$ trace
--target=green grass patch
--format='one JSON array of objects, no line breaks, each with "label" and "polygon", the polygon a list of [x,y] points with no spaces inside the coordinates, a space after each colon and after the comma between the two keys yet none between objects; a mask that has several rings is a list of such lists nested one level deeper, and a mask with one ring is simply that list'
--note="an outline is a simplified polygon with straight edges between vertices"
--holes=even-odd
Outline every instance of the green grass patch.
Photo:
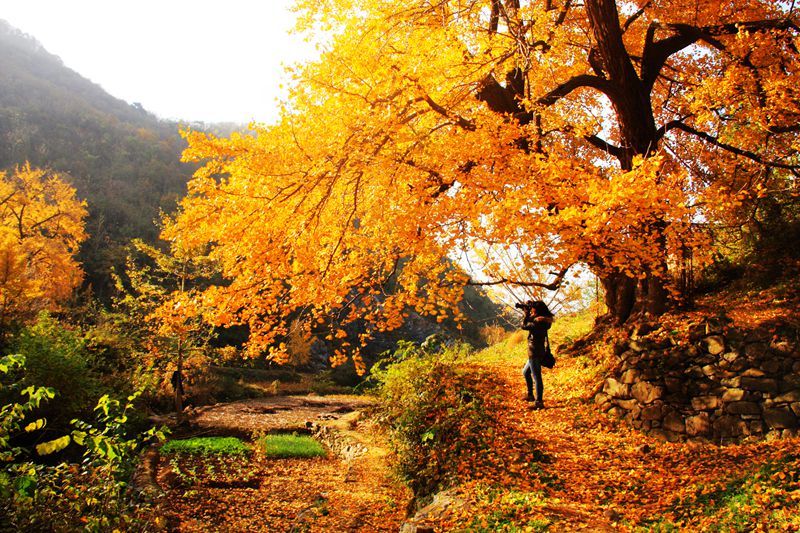
[{"label": "green grass patch", "polygon": [[250,452],[251,447],[240,439],[235,437],[194,437],[194,438],[179,440],[171,440],[164,444],[161,449],[162,453],[177,453],[201,455],[243,455]]},{"label": "green grass patch", "polygon": [[325,450],[319,442],[312,438],[307,436],[289,435],[267,435],[257,439],[257,444],[259,448],[267,457],[280,458],[307,458],[325,456],[326,454]]},{"label": "green grass patch", "polygon": [[549,335],[553,347],[563,344],[569,345],[590,332],[594,327],[595,320],[599,312],[596,306],[594,305],[582,310],[575,313],[565,314],[557,314]]}]

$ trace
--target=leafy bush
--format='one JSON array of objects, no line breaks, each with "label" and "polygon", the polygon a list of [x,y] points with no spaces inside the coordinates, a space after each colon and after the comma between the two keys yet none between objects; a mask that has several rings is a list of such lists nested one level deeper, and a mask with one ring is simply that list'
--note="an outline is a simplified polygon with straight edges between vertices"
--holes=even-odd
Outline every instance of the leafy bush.
[{"label": "leafy bush", "polygon": [[22,378],[2,386],[3,392],[19,394],[0,409],[0,453],[6,461],[0,471],[0,513],[10,529],[21,531],[71,531],[80,530],[99,531],[144,529],[148,519],[144,504],[136,502],[128,484],[140,450],[147,442],[164,437],[161,431],[152,429],[132,437],[128,436],[128,416],[139,393],[129,396],[124,404],[105,395],[100,398],[95,409],[97,416],[94,424],[73,419],[74,430],[68,434],[36,446],[36,455],[45,455],[59,451],[73,442],[85,448],[81,464],[58,463],[52,466],[25,460],[34,457],[34,451],[20,447],[11,447],[10,441],[20,431],[31,432],[45,425],[43,418],[24,425],[24,417],[43,401],[53,397],[52,390],[31,386],[21,389],[21,384],[30,378],[25,374],[24,357],[8,356],[0,360],[0,372],[8,382],[11,370]]},{"label": "leafy bush", "polygon": [[757,468],[712,482],[686,487],[686,494],[673,502],[673,506],[667,513],[645,521],[643,530],[676,531],[688,526],[695,530],[727,532],[732,531],[751,531],[761,529],[771,531],[797,531],[800,526],[800,516],[794,511],[800,490],[800,456],[790,448],[777,457],[770,458]]},{"label": "leafy bush", "polygon": [[[39,386],[51,388],[57,393],[58,400],[43,407],[39,413],[52,425],[67,427],[69,420],[90,412],[93,400],[101,395],[101,384],[97,376],[92,370],[90,363],[90,356],[80,332],[66,328],[48,314],[42,313],[35,323],[23,329],[11,342],[10,352],[22,355],[25,359],[25,371],[23,381],[27,386]],[[10,403],[11,398],[2,397],[3,403]]]},{"label": "leafy bush", "polygon": [[236,437],[195,437],[193,438],[178,440],[172,440],[164,444],[160,450],[164,453],[210,455],[216,454],[223,455],[243,455],[250,452],[251,447]]},{"label": "leafy bush", "polygon": [[[0,407],[0,461],[11,462],[25,451],[21,448],[12,446],[11,439],[23,430],[23,423],[27,415],[39,407],[41,402],[54,398],[54,390],[43,387],[25,386],[21,380],[15,381],[7,375],[24,371],[25,361],[24,356],[16,354],[0,358],[0,396],[9,398],[9,401]],[[42,419],[38,419],[24,426],[24,432],[36,431],[45,425],[46,421]]]},{"label": "leafy bush", "polygon": [[522,492],[501,487],[494,487],[478,485],[472,495],[475,500],[472,509],[473,518],[469,526],[469,531],[477,533],[494,533],[498,532],[511,533],[534,532],[547,531],[552,524],[550,520],[543,517],[541,512],[546,500],[543,494],[527,492]]},{"label": "leafy bush", "polygon": [[267,457],[282,458],[308,458],[322,456],[326,455],[325,449],[319,442],[312,438],[307,436],[289,435],[267,435],[258,439],[257,443],[260,449]]},{"label": "leafy bush", "polygon": [[441,351],[429,352],[408,343],[402,343],[395,354],[396,362],[383,369],[373,368],[373,378],[378,381],[379,420],[388,430],[392,446],[397,455],[399,473],[408,483],[418,498],[427,496],[461,476],[468,476],[471,468],[465,464],[489,448],[494,435],[494,424],[492,414],[499,406],[499,384],[496,378],[484,369],[468,362],[469,348],[463,345],[448,347]]}]

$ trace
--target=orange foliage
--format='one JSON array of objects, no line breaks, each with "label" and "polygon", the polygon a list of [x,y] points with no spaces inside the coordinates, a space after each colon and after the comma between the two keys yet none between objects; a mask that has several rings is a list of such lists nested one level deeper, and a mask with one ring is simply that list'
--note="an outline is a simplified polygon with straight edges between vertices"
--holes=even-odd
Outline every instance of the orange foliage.
[{"label": "orange foliage", "polygon": [[[444,258],[468,257],[477,278],[542,282],[582,261],[602,276],[662,279],[684,248],[694,248],[697,263],[709,248],[707,226],[740,215],[743,201],[796,187],[797,118],[800,114],[800,96],[797,92],[797,25],[772,1],[681,2],[616,3],[610,0],[589,0],[584,9],[570,2],[422,1],[300,1],[301,30],[325,29],[331,38],[319,62],[298,70],[295,88],[278,125],[253,127],[255,134],[221,138],[190,131],[184,160],[205,163],[194,176],[179,216],[166,227],[163,237],[184,247],[208,245],[227,282],[205,291],[202,302],[214,324],[249,324],[251,353],[283,358],[290,321],[300,315],[307,331],[340,340],[336,363],[376,332],[396,328],[410,309],[442,319],[454,309],[466,276]],[[359,318],[369,324],[358,333],[342,326]],[[536,272],[540,279],[516,280],[519,272]],[[601,32],[601,27],[619,30],[618,36]],[[522,253],[504,253],[522,243]]]},{"label": "orange foliage", "polygon": [[32,168],[27,163],[9,174],[0,171],[0,328],[7,326],[10,321],[25,318],[41,310],[54,308],[69,296],[82,280],[83,273],[75,258],[79,245],[86,237],[84,230],[84,219],[87,215],[86,204],[76,198],[74,189],[57,175],[43,170]]}]

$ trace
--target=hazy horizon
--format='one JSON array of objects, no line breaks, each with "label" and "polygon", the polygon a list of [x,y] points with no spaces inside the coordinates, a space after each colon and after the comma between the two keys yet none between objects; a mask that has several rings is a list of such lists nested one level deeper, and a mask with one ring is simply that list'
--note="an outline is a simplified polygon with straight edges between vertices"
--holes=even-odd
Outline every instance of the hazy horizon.
[{"label": "hazy horizon", "polygon": [[113,96],[131,103],[138,103],[162,119],[186,121],[247,123],[251,121],[270,122],[278,117],[276,101],[285,96],[283,65],[312,57],[314,49],[298,37],[288,35],[295,18],[289,9],[292,0],[272,0],[267,4],[233,0],[220,10],[219,4],[207,1],[176,0],[158,3],[148,0],[132,4],[128,11],[122,2],[110,3],[93,0],[64,3],[51,0],[31,0],[2,6],[0,18],[39,41],[48,52],[59,57],[67,67],[100,86]]}]

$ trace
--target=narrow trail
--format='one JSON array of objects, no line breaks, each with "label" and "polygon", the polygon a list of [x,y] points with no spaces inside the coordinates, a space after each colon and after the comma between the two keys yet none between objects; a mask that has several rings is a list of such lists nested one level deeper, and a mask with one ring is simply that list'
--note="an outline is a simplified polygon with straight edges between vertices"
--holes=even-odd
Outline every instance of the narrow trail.
[{"label": "narrow trail", "polygon": [[[668,443],[654,439],[632,429],[624,422],[600,412],[589,398],[591,388],[597,383],[578,358],[559,358],[556,369],[544,370],[545,394],[545,410],[534,410],[524,399],[525,386],[520,371],[523,362],[495,361],[483,364],[500,376],[504,384],[503,396],[508,409],[502,416],[504,426],[524,440],[534,440],[538,449],[538,480],[531,483],[546,493],[548,504],[542,508],[545,517],[552,522],[551,531],[589,530],[594,531],[616,531],[630,529],[662,516],[691,489],[705,483],[727,478],[751,469],[776,448],[775,444],[763,443],[720,447],[714,444]],[[799,446],[796,440],[782,443],[778,446],[783,449]]]}]

